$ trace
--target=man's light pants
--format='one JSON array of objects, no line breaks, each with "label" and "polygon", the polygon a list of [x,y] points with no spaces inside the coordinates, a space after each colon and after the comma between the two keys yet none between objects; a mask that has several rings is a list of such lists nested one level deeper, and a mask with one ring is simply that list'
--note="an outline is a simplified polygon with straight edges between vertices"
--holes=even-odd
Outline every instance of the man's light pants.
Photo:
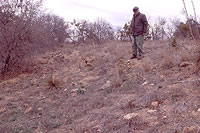
[{"label": "man's light pants", "polygon": [[140,36],[132,36],[132,41],[133,55],[138,56],[142,56],[143,55],[143,51],[144,37],[143,35],[138,35]]}]

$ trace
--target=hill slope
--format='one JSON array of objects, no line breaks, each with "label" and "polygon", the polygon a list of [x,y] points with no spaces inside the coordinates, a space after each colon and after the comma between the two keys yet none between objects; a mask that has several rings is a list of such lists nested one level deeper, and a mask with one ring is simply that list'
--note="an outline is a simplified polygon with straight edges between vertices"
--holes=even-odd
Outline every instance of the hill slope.
[{"label": "hill slope", "polygon": [[[38,66],[42,68],[38,73],[30,74],[24,74],[17,77],[0,83],[0,133],[12,132],[63,133],[126,133],[130,132],[137,133],[168,133],[184,131],[185,132],[198,132],[200,117],[200,104],[199,89],[193,81],[197,77],[193,74],[195,66],[190,61],[193,59],[188,51],[195,51],[195,47],[191,43],[188,47],[187,42],[183,42],[184,47],[170,48],[167,42],[145,42],[145,58],[141,60],[129,60],[131,53],[131,43],[112,42],[104,45],[84,45],[76,46],[68,45],[50,52],[37,56]],[[48,88],[50,83],[55,81],[59,82],[57,87]]]}]

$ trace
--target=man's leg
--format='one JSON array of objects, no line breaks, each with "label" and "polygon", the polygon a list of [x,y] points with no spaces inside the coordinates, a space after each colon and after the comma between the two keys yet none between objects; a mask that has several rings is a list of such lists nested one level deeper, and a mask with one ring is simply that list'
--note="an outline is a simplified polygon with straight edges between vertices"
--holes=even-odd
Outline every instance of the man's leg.
[{"label": "man's leg", "polygon": [[132,43],[133,57],[131,59],[138,57],[137,56],[137,50],[136,39],[133,35],[132,39]]},{"label": "man's leg", "polygon": [[138,51],[138,55],[141,56],[145,53],[143,51],[144,37],[141,35],[140,35],[136,37],[136,42]]}]

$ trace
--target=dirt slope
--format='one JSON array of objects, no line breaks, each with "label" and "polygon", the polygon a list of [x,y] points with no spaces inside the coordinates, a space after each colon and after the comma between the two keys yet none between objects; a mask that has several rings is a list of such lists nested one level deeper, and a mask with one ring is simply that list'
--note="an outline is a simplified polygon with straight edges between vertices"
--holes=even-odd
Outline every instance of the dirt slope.
[{"label": "dirt slope", "polygon": [[[131,53],[131,43],[112,42],[104,45],[83,45],[77,46],[67,45],[50,52],[37,56],[38,66],[42,68],[38,73],[30,74],[24,74],[17,77],[0,83],[0,133],[129,133],[152,133],[199,132],[200,120],[200,101],[198,82],[192,82],[196,77],[194,73],[194,66],[189,52],[187,55],[187,49],[194,52],[195,48],[192,44],[182,43],[186,47],[170,48],[167,42],[145,42],[145,58],[141,60],[129,60]],[[48,80],[50,82],[53,76],[56,81],[59,81],[58,88],[49,88]]]}]

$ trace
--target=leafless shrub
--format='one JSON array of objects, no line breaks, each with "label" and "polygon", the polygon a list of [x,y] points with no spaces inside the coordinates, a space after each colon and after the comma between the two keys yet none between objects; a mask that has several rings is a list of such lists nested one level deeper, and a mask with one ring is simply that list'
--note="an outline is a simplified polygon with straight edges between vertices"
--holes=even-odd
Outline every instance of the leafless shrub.
[{"label": "leafless shrub", "polygon": [[90,22],[85,20],[79,21],[75,20],[72,22],[68,24],[70,24],[69,39],[72,43],[103,43],[107,41],[114,40],[114,31],[111,24],[109,24],[106,20],[100,19],[98,19],[94,22]]},{"label": "leafless shrub", "polygon": [[110,24],[104,20],[102,19],[98,19],[93,23],[95,24],[91,25],[90,30],[90,35],[91,39],[93,35],[94,36],[94,40],[96,40],[98,42],[104,42],[110,40],[114,40],[114,32],[112,27],[111,24]]},{"label": "leafless shrub", "polygon": [[163,17],[157,17],[159,18],[155,21],[154,25],[151,26],[152,32],[152,36],[153,40],[160,40],[160,39],[164,40],[164,37],[166,33],[165,32],[165,26],[167,22],[167,20]]},{"label": "leafless shrub", "polygon": [[125,23],[122,29],[119,29],[117,32],[117,38],[116,36],[117,40],[124,41],[131,41],[131,35],[132,37],[131,33],[132,35],[131,30],[131,22],[127,22],[129,23]]},{"label": "leafless shrub", "polygon": [[[40,13],[40,15],[37,19],[37,21],[33,24],[35,24],[34,27],[36,30],[34,35],[36,35],[34,42],[38,44],[37,39],[38,41],[45,40],[42,42],[46,45],[49,44],[53,45],[52,44],[56,45],[64,43],[66,38],[68,37],[68,35],[66,31],[69,28],[67,24],[64,19],[60,17],[53,14],[45,13]],[[41,36],[38,36],[39,35]]]},{"label": "leafless shrub", "polygon": [[[26,65],[24,64],[27,64],[23,62],[27,59],[25,59],[25,54],[27,57],[29,51],[28,50],[30,49],[28,49],[31,43],[32,38],[31,34],[32,34],[31,28],[33,20],[36,18],[38,11],[39,13],[41,3],[39,2],[34,2],[30,0],[23,1],[19,2],[18,0],[3,0],[0,5],[0,40],[1,48],[0,46],[1,54],[0,60],[2,65],[0,67],[2,74],[4,74],[12,70],[10,69],[13,68],[19,68]],[[13,70],[11,71],[17,71],[15,70],[11,69]]]},{"label": "leafless shrub", "polygon": [[175,48],[179,47],[178,46],[177,39],[178,38],[174,37],[172,39],[171,37],[170,44],[169,45]]},{"label": "leafless shrub", "polygon": [[196,21],[193,19],[189,19],[184,23],[185,22],[180,22],[179,26],[178,24],[174,33],[174,36],[180,38],[188,38],[199,39],[199,30],[200,24]]},{"label": "leafless shrub", "polygon": [[40,50],[55,46],[64,42],[67,36],[66,30],[68,26],[63,19],[55,15],[46,14],[42,9],[42,1],[26,0],[2,0],[0,4],[0,52],[1,50],[0,57],[0,67],[1,75],[5,75],[30,71],[32,68],[34,60],[32,58],[33,53]]}]

